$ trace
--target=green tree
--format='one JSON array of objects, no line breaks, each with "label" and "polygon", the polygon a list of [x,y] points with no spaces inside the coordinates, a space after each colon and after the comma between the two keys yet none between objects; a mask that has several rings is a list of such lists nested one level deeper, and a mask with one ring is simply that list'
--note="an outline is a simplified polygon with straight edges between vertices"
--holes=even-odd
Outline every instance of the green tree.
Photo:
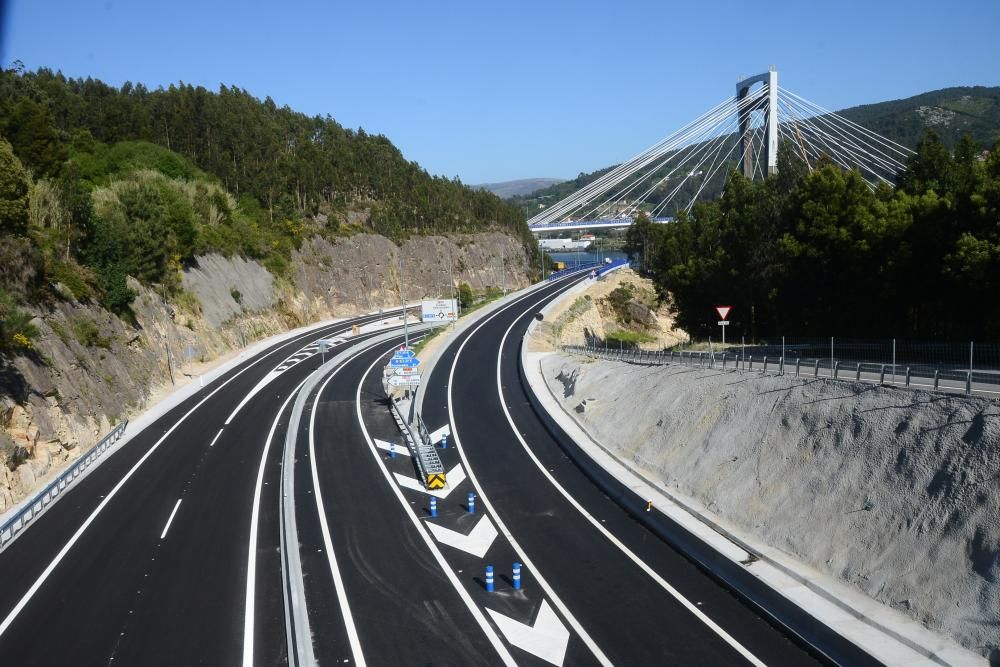
[{"label": "green tree", "polygon": [[22,235],[26,232],[29,218],[29,200],[30,182],[20,161],[14,154],[11,144],[0,136],[0,232],[9,234]]}]

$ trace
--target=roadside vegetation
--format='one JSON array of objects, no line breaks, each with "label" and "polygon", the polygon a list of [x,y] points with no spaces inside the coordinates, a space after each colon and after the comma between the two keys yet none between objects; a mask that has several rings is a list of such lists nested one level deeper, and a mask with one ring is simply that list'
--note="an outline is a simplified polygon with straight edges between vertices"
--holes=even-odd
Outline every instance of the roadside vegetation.
[{"label": "roadside vegetation", "polygon": [[781,335],[810,336],[983,338],[1000,336],[1000,311],[982,305],[995,303],[1000,284],[1000,143],[988,152],[966,136],[950,152],[934,133],[925,135],[894,188],[882,184],[873,192],[857,173],[827,162],[812,165],[811,171],[783,145],[780,150],[778,176],[754,183],[733,170],[721,200],[697,204],[690,213],[680,213],[673,224],[654,224],[642,216],[627,232],[627,251],[642,270],[651,275],[661,296],[669,295],[678,325],[696,337],[706,337],[717,331],[715,305],[732,305],[730,334],[754,337]]},{"label": "roadside vegetation", "polygon": [[169,297],[181,296],[180,270],[198,255],[213,252],[256,259],[281,279],[292,280],[291,253],[308,238],[370,232],[400,241],[412,235],[500,230],[521,239],[533,257],[538,257],[522,213],[488,192],[470,189],[455,179],[434,177],[404,157],[385,137],[343,128],[331,118],[307,116],[225,85],[216,92],[184,84],[154,91],[130,82],[118,89],[92,79],[70,79],[48,70],[25,71],[18,65],[0,73],[0,291],[0,345],[13,350],[37,333],[18,321],[18,305],[64,299],[96,302],[128,319],[135,294],[126,281],[129,276]]}]

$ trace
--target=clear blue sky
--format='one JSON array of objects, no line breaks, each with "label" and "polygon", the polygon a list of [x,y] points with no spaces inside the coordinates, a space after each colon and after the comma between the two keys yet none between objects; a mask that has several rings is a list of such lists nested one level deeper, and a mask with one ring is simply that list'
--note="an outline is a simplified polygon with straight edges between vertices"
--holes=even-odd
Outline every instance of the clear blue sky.
[{"label": "clear blue sky", "polygon": [[951,85],[1000,85],[1000,4],[997,0],[782,2],[763,3],[691,1],[547,2],[543,0],[390,2],[175,0],[0,0],[3,18],[0,53],[4,66],[19,58],[30,70],[44,65],[74,77],[90,75],[117,86],[128,80],[154,88],[182,80],[215,90],[224,82],[309,114],[330,114],[343,125],[387,135],[408,157],[435,173],[473,183],[528,177],[570,177],[626,159],[730,96],[738,74],[755,74],[775,63],[781,85],[830,109],[894,99]]}]

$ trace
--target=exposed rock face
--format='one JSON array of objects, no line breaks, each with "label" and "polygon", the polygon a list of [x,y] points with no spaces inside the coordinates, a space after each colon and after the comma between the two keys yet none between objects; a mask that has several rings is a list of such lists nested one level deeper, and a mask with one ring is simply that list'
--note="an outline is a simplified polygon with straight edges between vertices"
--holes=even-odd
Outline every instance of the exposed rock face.
[{"label": "exposed rock face", "polygon": [[527,286],[529,269],[523,247],[513,238],[497,233],[482,233],[455,237],[433,236],[411,238],[398,247],[386,237],[362,234],[332,242],[316,237],[295,254],[296,284],[301,293],[295,309],[306,319],[311,320],[398,305],[400,301],[400,256],[408,301],[451,295],[451,283],[467,282],[475,291],[505,284],[509,290]]},{"label": "exposed rock face", "polygon": [[501,253],[504,259],[506,286],[511,289],[527,285],[527,257],[518,241],[500,234],[413,238],[400,248],[384,237],[364,234],[333,242],[318,238],[305,243],[293,258],[296,271],[294,286],[278,280],[256,261],[212,255],[201,257],[181,276],[185,292],[168,305],[157,292],[130,280],[130,287],[139,294],[132,304],[135,326],[93,304],[64,301],[34,312],[40,334],[34,354],[0,361],[0,513],[36,489],[41,479],[91,447],[121,419],[142,412],[152,396],[171,387],[171,379],[199,373],[207,363],[250,342],[310,322],[399,305],[399,255],[402,251],[408,301],[449,294],[449,259],[456,284],[465,280],[476,290],[501,284]]}]

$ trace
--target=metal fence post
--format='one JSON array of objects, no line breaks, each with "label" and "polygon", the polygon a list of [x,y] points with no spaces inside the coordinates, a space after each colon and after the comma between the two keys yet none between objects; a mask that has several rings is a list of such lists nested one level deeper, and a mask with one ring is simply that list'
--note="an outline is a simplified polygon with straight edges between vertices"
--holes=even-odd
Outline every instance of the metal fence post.
[{"label": "metal fence post", "polygon": [[819,366],[819,359],[815,359],[814,372],[814,378],[818,378]]},{"label": "metal fence post", "polygon": [[795,370],[795,376],[798,377],[799,375],[801,358],[800,357],[796,359]]},{"label": "metal fence post", "polygon": [[939,390],[938,389],[939,383],[939,370],[936,369],[934,372],[934,384],[933,386],[935,391]]},{"label": "metal fence post", "polygon": [[779,360],[779,375],[784,375],[784,355],[783,353]]},{"label": "metal fence post", "polygon": [[763,368],[762,373],[766,374],[767,373],[767,369],[768,361],[767,355],[764,355],[763,360]]},{"label": "metal fence post", "polygon": [[892,342],[892,383],[894,387],[896,384],[896,339],[894,338]]},{"label": "metal fence post", "polygon": [[861,364],[862,363],[858,362],[856,372],[856,381],[860,381],[861,379]]}]

